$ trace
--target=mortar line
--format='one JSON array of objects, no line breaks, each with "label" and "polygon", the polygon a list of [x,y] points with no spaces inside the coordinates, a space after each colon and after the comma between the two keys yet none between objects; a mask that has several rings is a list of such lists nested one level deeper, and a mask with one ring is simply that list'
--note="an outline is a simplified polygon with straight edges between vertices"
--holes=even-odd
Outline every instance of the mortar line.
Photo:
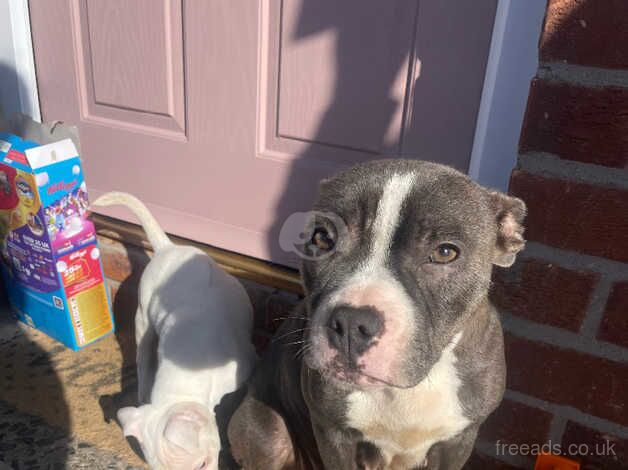
[{"label": "mortar line", "polygon": [[504,330],[518,337],[534,341],[540,341],[564,349],[568,349],[596,357],[622,363],[628,362],[628,349],[618,346],[614,344],[584,337],[577,333],[553,326],[537,323],[512,314],[507,312],[501,311],[501,318]]},{"label": "mortar line", "polygon": [[512,390],[506,390],[505,394],[505,398],[522,404],[549,412],[562,417],[567,420],[580,424],[593,429],[611,434],[623,439],[628,439],[628,427],[622,425],[617,423],[585,413],[573,407],[569,406],[556,404],[519,392]]},{"label": "mortar line", "polygon": [[568,64],[557,62],[540,62],[537,77],[551,82],[555,82],[600,89],[610,86],[615,87],[624,88],[628,87],[628,72],[622,70],[572,64]]},{"label": "mortar line", "polygon": [[532,151],[519,154],[517,168],[531,174],[560,179],[567,181],[574,181],[605,188],[628,189],[628,170],[621,168],[607,167],[590,163],[576,161],[572,160],[562,159],[557,155],[552,153],[536,151]]},{"label": "mortar line", "polygon": [[551,421],[550,426],[548,433],[548,441],[552,443],[562,443],[562,439],[566,428],[567,420],[564,416],[554,414]]},{"label": "mortar line", "polygon": [[535,258],[539,258],[562,267],[573,270],[584,270],[591,271],[603,274],[607,276],[609,280],[615,281],[622,280],[628,280],[628,263],[621,262],[564,249],[549,246],[538,242],[527,241],[525,250],[521,253],[521,257],[526,259]]},{"label": "mortar line", "polygon": [[600,278],[591,296],[590,302],[580,328],[580,333],[584,338],[595,339],[599,330],[604,314],[606,305],[610,294],[613,283],[609,278],[609,277],[603,274]]}]

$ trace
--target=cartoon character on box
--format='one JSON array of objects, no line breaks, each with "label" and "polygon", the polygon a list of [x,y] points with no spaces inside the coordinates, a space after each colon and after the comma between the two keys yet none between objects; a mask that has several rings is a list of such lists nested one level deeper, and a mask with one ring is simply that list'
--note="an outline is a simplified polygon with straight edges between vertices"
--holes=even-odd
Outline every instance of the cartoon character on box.
[{"label": "cartoon character on box", "polygon": [[35,195],[31,186],[27,180],[21,176],[16,177],[16,183],[17,193],[20,200],[24,205],[28,207],[32,207],[34,203],[35,199]]},{"label": "cartoon character on box", "polygon": [[4,213],[0,212],[0,239],[4,239],[8,233],[10,228],[10,217],[11,217],[9,213]]},{"label": "cartoon character on box", "polygon": [[10,195],[12,191],[12,185],[10,184],[8,176],[5,171],[0,170],[0,189],[4,194],[6,196]]},{"label": "cartoon character on box", "polygon": [[5,264],[9,266],[10,260],[7,243],[10,230],[10,214],[0,212],[0,256],[2,257]]},{"label": "cartoon character on box", "polygon": [[[17,174],[16,169],[9,168],[6,170],[0,170],[0,215],[3,219],[0,223],[0,234],[5,233],[10,229],[9,226],[11,219],[11,214],[17,207],[20,201],[17,192],[14,187],[15,181]],[[7,228],[4,230],[5,224]]]},{"label": "cartoon character on box", "polygon": [[0,254],[7,263],[9,259],[7,245],[7,237],[12,228],[11,224],[14,211],[19,202],[16,192],[13,187],[13,183],[17,172],[13,169],[8,169],[8,172],[4,170],[0,170]]},{"label": "cartoon character on box", "polygon": [[75,194],[70,194],[70,199],[73,210],[73,211],[79,215],[79,217],[83,217],[86,211],[86,206],[84,206],[82,199],[81,201],[80,192],[81,192],[80,187]]},{"label": "cartoon character on box", "polygon": [[78,205],[80,216],[83,217],[87,211],[89,204],[85,182],[82,182],[78,189],[76,198]]},{"label": "cartoon character on box", "polygon": [[58,231],[63,231],[65,228],[65,216],[61,204],[60,205],[55,207],[55,226],[57,227]]},{"label": "cartoon character on box", "polygon": [[20,210],[16,210],[11,213],[10,220],[10,230],[23,226],[25,223],[25,221]]},{"label": "cartoon character on box", "polygon": [[38,215],[33,213],[29,213],[28,217],[27,224],[32,233],[38,237],[42,236],[44,232],[44,227]]},{"label": "cartoon character on box", "polygon": [[9,231],[15,230],[29,223],[34,223],[34,217],[39,209],[39,200],[33,189],[34,183],[32,176],[18,171],[13,177],[13,182],[15,190],[15,197],[8,196],[11,200],[9,203],[5,198],[1,198],[0,210],[7,209],[10,211],[9,220]]},{"label": "cartoon character on box", "polygon": [[54,240],[58,231],[56,224],[56,215],[54,207],[46,207],[44,210],[44,214],[45,222],[47,229],[49,235],[52,240]]},{"label": "cartoon character on box", "polygon": [[82,220],[80,216],[78,204],[76,204],[74,196],[70,194],[62,199],[62,202],[64,207],[63,211],[64,217],[65,231],[64,233],[65,237],[69,238],[80,232],[83,228]]},{"label": "cartoon character on box", "polygon": [[73,198],[71,194],[70,195],[64,196],[62,199],[63,205],[63,209],[66,220],[71,218],[71,217],[75,215],[76,211],[73,202]]}]

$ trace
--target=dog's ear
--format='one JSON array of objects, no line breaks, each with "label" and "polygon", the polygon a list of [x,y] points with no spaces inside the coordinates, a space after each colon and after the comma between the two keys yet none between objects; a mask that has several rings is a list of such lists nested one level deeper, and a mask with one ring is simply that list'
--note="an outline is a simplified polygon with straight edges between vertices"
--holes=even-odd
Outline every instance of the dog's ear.
[{"label": "dog's ear", "polygon": [[163,434],[164,439],[170,444],[176,446],[190,454],[198,452],[200,448],[200,438],[201,430],[210,425],[208,413],[205,413],[198,409],[200,405],[192,404],[189,406],[179,407],[169,415]]},{"label": "dog's ear", "polygon": [[131,407],[124,407],[117,411],[117,417],[123,429],[124,436],[134,436],[141,444],[143,439],[141,429],[141,424],[143,420],[143,414],[141,408]]},{"label": "dog's ear", "polygon": [[492,207],[494,211],[497,230],[495,253],[493,259],[493,264],[503,267],[509,267],[514,263],[517,253],[523,249],[525,245],[525,241],[523,237],[524,228],[523,223],[526,213],[526,205],[522,200],[496,191],[491,191],[489,194]]}]

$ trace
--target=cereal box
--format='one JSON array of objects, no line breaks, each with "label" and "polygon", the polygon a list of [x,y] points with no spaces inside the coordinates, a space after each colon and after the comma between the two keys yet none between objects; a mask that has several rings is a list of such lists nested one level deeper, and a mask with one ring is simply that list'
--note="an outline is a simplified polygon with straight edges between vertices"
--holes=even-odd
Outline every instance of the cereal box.
[{"label": "cereal box", "polygon": [[13,313],[19,320],[42,331],[75,350],[79,349],[112,332],[114,327],[94,226],[86,217],[88,203],[87,192],[80,160],[76,147],[71,139],[44,144],[24,139],[12,133],[0,133],[0,242],[1,258],[0,269]]}]

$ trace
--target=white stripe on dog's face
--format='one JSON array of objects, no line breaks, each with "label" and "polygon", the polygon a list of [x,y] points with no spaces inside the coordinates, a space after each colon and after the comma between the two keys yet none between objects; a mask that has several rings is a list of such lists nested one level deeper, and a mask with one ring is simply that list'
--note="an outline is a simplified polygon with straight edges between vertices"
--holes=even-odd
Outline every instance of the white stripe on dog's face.
[{"label": "white stripe on dog's face", "polygon": [[372,271],[383,265],[387,260],[394,234],[398,227],[402,205],[410,192],[414,183],[415,176],[412,172],[404,175],[394,175],[385,185],[382,196],[378,204],[376,215],[373,225],[372,232],[374,236],[370,256],[363,271]]},{"label": "white stripe on dog's face", "polygon": [[[401,284],[386,266],[395,234],[401,222],[401,210],[412,189],[415,179],[414,173],[400,175],[395,175],[385,184],[370,231],[372,238],[368,257],[349,278],[339,290],[333,294],[324,307],[330,311],[337,306],[368,307],[374,308],[382,316],[384,333],[378,339],[357,361],[362,373],[376,379],[391,383],[399,382],[403,358],[402,351],[410,342],[414,324],[414,303]],[[321,352],[332,358],[337,352],[321,346]]]}]

